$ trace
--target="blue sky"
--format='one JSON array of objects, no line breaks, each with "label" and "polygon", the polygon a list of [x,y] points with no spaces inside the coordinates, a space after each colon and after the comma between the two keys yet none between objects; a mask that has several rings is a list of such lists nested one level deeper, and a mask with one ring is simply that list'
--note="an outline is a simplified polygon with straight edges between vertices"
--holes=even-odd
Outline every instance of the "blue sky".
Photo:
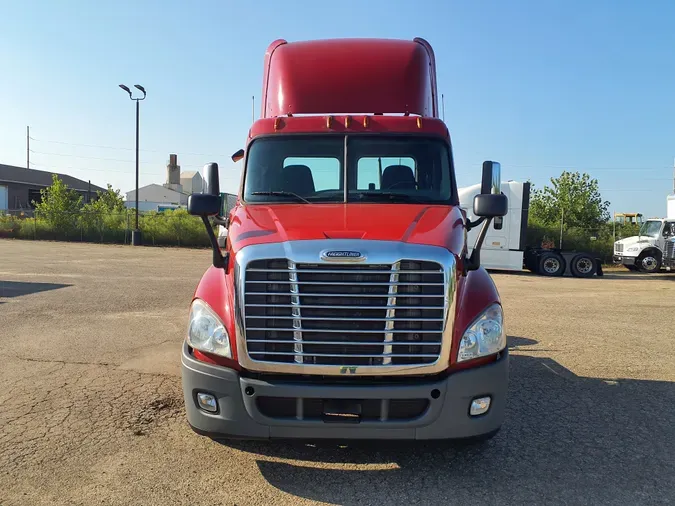
[{"label": "blue sky", "polygon": [[168,154],[177,152],[183,169],[195,169],[210,161],[220,162],[223,189],[235,190],[240,171],[228,156],[243,145],[251,120],[251,97],[255,94],[258,114],[264,50],[273,39],[297,40],[340,37],[427,38],[436,51],[440,90],[445,96],[445,117],[452,135],[459,183],[465,186],[479,181],[482,160],[500,160],[505,179],[530,179],[539,186],[566,169],[586,171],[599,179],[604,197],[615,211],[639,211],[650,216],[665,215],[665,197],[671,190],[675,152],[675,1],[655,0],[641,3],[627,0],[505,1],[315,1],[251,2],[143,0],[134,1],[0,0],[0,163],[25,165],[26,124],[31,127],[34,168],[64,172],[102,186],[108,182],[125,192],[134,186],[134,108],[118,84],[143,84],[149,93],[141,108],[141,184],[162,183]]}]

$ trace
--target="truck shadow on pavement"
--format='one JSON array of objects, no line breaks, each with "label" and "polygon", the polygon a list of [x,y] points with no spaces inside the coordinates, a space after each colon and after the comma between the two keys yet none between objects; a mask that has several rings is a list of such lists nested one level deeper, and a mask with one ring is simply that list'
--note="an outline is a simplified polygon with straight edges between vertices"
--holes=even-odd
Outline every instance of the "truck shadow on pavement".
[{"label": "truck shadow on pavement", "polygon": [[603,278],[614,280],[645,281],[656,281],[675,280],[675,273],[673,272],[661,271],[663,272],[649,274],[645,273],[627,272],[613,272],[604,274]]},{"label": "truck shadow on pavement", "polygon": [[[365,443],[344,445],[302,445],[287,443],[227,442],[228,446],[262,455],[256,462],[264,478],[272,485],[285,492],[308,500],[339,504],[477,504],[490,503],[641,504],[670,502],[675,496],[675,382],[624,379],[609,380],[577,376],[549,358],[522,355],[536,340],[520,337],[509,337],[509,345],[520,349],[512,353],[509,397],[505,422],[499,434],[484,445],[464,446],[448,443]],[[264,456],[287,461],[267,460]]]},{"label": "truck shadow on pavement", "polygon": [[0,298],[10,298],[33,294],[35,293],[73,286],[69,284],[51,283],[31,282],[9,281],[0,280]]}]

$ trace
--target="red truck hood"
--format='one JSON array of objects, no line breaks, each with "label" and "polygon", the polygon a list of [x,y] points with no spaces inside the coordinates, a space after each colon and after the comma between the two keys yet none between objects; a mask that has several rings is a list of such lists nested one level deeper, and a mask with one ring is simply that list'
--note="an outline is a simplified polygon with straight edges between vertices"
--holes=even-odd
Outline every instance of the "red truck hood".
[{"label": "red truck hood", "polygon": [[444,247],[459,256],[465,244],[464,217],[460,209],[453,206],[438,206],[414,204],[368,204],[350,203],[346,204],[299,204],[245,205],[235,209],[228,233],[234,253],[248,245],[300,240],[333,239],[359,239],[397,241]]}]

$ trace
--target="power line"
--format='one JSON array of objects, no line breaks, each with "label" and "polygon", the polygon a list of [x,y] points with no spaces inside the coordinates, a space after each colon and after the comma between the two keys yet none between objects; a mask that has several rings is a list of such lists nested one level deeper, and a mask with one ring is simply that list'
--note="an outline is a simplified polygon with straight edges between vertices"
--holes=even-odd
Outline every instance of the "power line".
[{"label": "power line", "polygon": [[[32,167],[41,167],[45,170],[50,171],[67,169],[68,170],[74,170],[86,172],[90,171],[101,172],[109,172],[114,173],[127,174],[131,175],[134,174],[134,170],[129,171],[121,170],[109,169],[91,168],[87,167],[87,168],[68,166],[57,166],[41,164],[37,164],[33,162],[29,162]],[[143,171],[142,174],[153,175],[164,175],[164,172],[153,172]]]},{"label": "power line", "polygon": [[[63,145],[86,147],[116,150],[134,151],[134,148],[120,147],[78,143],[73,143],[53,140],[41,139],[30,137],[30,139],[35,141]],[[179,150],[177,154],[199,156],[206,156],[227,157],[227,155],[210,153],[200,153],[181,151]],[[138,151],[156,153],[163,153],[165,151],[144,149],[140,149]]]},{"label": "power line", "polygon": [[[53,153],[37,151],[31,149],[30,152],[38,155],[55,156],[89,159],[103,161],[110,161],[122,163],[134,163],[134,160],[127,160],[111,158],[101,157],[97,157],[81,155],[75,155],[60,153]],[[181,169],[192,170],[200,170],[203,166],[198,166],[188,165],[190,166],[181,165]],[[139,164],[146,166],[154,166],[161,165],[162,162],[150,162],[146,161]],[[76,169],[76,167],[72,167],[70,168]]]}]

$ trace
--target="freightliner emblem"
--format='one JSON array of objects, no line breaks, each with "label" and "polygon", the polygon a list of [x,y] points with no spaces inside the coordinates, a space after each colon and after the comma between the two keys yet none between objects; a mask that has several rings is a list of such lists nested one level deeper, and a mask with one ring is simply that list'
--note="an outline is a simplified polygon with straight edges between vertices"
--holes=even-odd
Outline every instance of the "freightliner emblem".
[{"label": "freightliner emblem", "polygon": [[346,262],[360,262],[365,261],[366,257],[364,254],[358,251],[344,250],[326,250],[321,253],[321,259],[325,261]]}]

